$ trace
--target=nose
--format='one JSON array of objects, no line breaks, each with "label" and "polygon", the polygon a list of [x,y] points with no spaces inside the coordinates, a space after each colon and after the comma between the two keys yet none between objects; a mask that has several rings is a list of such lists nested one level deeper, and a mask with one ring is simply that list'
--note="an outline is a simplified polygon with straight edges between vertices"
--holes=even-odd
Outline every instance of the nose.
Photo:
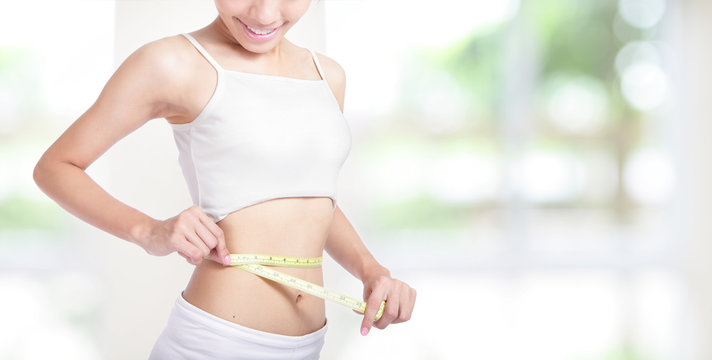
[{"label": "nose", "polygon": [[265,26],[272,25],[278,22],[280,12],[279,7],[280,0],[258,0],[253,2],[249,13],[251,17],[261,25]]}]

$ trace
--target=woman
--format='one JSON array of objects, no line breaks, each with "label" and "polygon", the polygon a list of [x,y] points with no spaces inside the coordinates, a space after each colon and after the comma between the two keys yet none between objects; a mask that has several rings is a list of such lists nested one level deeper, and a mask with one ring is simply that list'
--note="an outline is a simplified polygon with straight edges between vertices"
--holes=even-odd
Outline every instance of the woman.
[{"label": "woman", "polygon": [[[324,250],[364,284],[364,299],[367,305],[360,332],[365,336],[373,326],[380,328],[410,319],[416,294],[407,284],[390,277],[390,272],[374,259],[336,203],[336,176],[350,148],[350,135],[342,114],[345,82],[343,69],[333,60],[292,44],[283,36],[308,10],[311,0],[214,0],[219,16],[199,31],[153,41],[131,54],[112,76],[94,104],[61,135],[36,164],[34,178],[41,189],[71,213],[93,225],[145,249],[149,254],[161,256],[176,252],[196,267],[184,292],[178,297],[167,326],[154,346],[151,358],[263,358],[267,359],[318,358],[326,328],[324,301],[230,265],[230,254],[273,254],[303,258],[319,258]],[[164,117],[173,127],[181,166],[195,205],[166,220],[157,220],[113,198],[85,173],[85,169],[111,146],[149,120]],[[313,268],[280,268],[283,272],[317,284],[323,284],[321,267]],[[381,301],[386,300],[384,316],[374,322]]]}]

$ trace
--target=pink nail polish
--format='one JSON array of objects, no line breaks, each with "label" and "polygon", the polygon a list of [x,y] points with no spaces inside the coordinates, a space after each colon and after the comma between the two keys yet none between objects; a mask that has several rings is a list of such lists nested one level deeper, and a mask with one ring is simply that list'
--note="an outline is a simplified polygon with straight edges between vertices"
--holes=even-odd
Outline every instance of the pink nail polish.
[{"label": "pink nail polish", "polygon": [[362,336],[366,336],[368,334],[369,330],[369,329],[365,327],[361,329],[361,334]]},{"label": "pink nail polish", "polygon": [[230,265],[231,263],[231,261],[230,256],[225,256],[224,260],[224,264],[226,265]]}]

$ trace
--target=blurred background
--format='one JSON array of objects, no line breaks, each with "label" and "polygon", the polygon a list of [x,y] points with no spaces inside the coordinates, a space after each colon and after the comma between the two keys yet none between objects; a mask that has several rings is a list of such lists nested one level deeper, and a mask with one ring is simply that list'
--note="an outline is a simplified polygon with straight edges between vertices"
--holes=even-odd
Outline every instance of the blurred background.
[{"label": "blurred background", "polygon": [[[419,293],[412,321],[360,337],[358,315],[328,303],[329,330],[322,359],[443,359],[712,360],[712,244],[712,141],[712,43],[709,38],[712,2],[705,0],[510,0],[492,1],[320,0],[289,34],[289,39],[335,58],[347,71],[346,115],[354,141],[339,181],[340,205],[376,257]],[[133,50],[154,39],[199,29],[216,16],[211,0],[0,1],[0,320],[0,359],[146,359],[192,269],[180,256],[152,257],[137,247],[96,230],[66,214],[38,190],[31,179],[33,166],[53,140],[91,105],[114,70]],[[116,197],[156,218],[172,217],[190,204],[169,126],[159,118],[125,138],[88,169],[91,176]],[[360,296],[360,283],[327,257],[325,281],[328,288]]]}]

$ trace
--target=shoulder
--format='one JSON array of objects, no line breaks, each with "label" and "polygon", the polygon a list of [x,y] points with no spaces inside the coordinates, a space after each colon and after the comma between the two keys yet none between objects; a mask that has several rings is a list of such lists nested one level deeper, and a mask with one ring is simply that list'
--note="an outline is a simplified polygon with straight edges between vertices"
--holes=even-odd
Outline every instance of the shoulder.
[{"label": "shoulder", "polygon": [[[115,97],[131,93],[132,103],[143,104],[151,109],[151,118],[173,116],[184,111],[186,94],[191,94],[199,88],[211,75],[215,76],[214,71],[209,63],[205,61],[185,37],[178,35],[149,42],[136,50],[127,57],[119,67],[107,84],[104,91],[108,96]],[[124,100],[128,100],[130,96],[124,96]]]},{"label": "shoulder", "polygon": [[179,35],[175,35],[150,42],[142,46],[127,57],[122,66],[133,72],[137,72],[148,79],[172,82],[180,79],[200,60],[200,56],[196,56],[196,52],[193,47],[185,37]]},{"label": "shoulder", "polygon": [[343,67],[337,62],[331,58],[325,55],[315,53],[321,66],[323,73],[322,75],[329,85],[343,112],[345,92],[346,76]]},{"label": "shoulder", "polygon": [[343,68],[338,62],[331,58],[323,54],[315,53],[321,65],[322,69],[324,73],[323,76],[331,83],[332,81],[336,84],[344,85],[346,76]]}]

